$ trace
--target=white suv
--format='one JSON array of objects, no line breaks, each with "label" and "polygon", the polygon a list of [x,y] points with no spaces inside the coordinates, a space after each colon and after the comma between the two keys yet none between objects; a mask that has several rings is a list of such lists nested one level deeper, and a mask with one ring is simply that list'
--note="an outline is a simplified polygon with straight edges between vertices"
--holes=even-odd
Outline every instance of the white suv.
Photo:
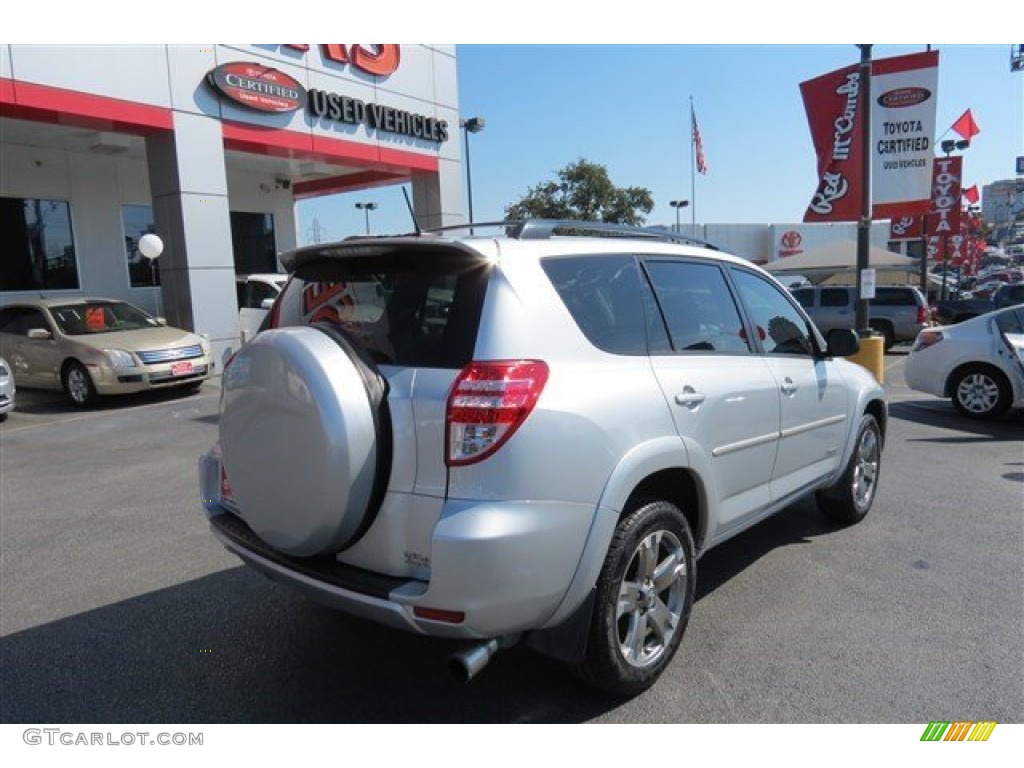
[{"label": "white suv", "polygon": [[219,443],[199,461],[201,497],[215,537],[251,567],[328,605],[408,631],[473,642],[453,656],[453,668],[469,679],[498,649],[519,640],[572,666],[598,688],[631,695],[651,685],[670,662],[688,623],[699,555],[811,492],[826,515],[848,524],[864,518],[876,495],[887,410],[882,389],[862,367],[837,358],[857,351],[854,332],[837,329],[826,343],[788,292],[763,271],[740,258],[660,232],[571,222],[504,223],[498,236],[455,237],[449,230],[304,247],[283,257],[292,278],[272,309],[268,328],[238,352],[224,372]]}]

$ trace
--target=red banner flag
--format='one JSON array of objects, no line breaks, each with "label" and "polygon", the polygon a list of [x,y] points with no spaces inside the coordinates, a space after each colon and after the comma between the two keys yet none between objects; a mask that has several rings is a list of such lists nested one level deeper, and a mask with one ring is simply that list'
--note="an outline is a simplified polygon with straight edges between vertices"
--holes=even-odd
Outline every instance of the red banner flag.
[{"label": "red banner flag", "polygon": [[854,221],[859,220],[862,176],[861,136],[866,129],[861,118],[861,93],[863,89],[858,64],[847,67],[799,84],[807,115],[817,160],[819,184],[803,217],[803,222]]},{"label": "red banner flag", "polygon": [[980,196],[977,185],[972,185],[972,187],[964,189],[962,193],[963,198],[971,205],[977,204],[980,198]]},{"label": "red banner flag", "polygon": [[980,133],[980,129],[974,120],[970,109],[967,109],[963,114],[950,128],[966,140],[969,140]]},{"label": "red banner flag", "polygon": [[916,215],[905,215],[891,219],[890,224],[890,233],[889,240],[917,240],[922,237],[924,230],[924,214],[918,214]]},{"label": "red banner flag", "polygon": [[927,235],[932,236],[948,236],[958,233],[960,228],[960,209],[962,157],[935,158],[933,163],[932,204],[927,219]]}]

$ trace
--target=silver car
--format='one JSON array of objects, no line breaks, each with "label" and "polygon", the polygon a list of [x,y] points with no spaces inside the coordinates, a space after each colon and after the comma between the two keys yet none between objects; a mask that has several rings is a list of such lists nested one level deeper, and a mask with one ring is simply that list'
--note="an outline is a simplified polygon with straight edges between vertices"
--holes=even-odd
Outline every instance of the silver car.
[{"label": "silver car", "polygon": [[15,382],[9,365],[6,360],[0,357],[0,421],[6,420],[7,414],[15,408],[15,401],[16,391]]},{"label": "silver car", "polygon": [[66,298],[23,300],[0,307],[0,354],[10,361],[15,379],[21,387],[63,390],[75,406],[88,406],[100,395],[115,395],[176,386],[196,388],[213,373],[214,363],[209,340],[190,332],[168,326],[127,302],[108,299]]},{"label": "silver car", "polygon": [[589,224],[534,221],[501,225],[498,236],[456,236],[447,231],[313,246],[283,256],[292,278],[275,306],[274,323],[242,348],[224,370],[219,443],[199,460],[200,496],[214,536],[252,568],[330,606],[410,632],[467,641],[451,664],[466,679],[478,673],[496,651],[520,640],[568,665],[601,689],[631,695],[651,685],[669,664],[682,638],[694,599],[699,556],[809,493],[825,515],[847,524],[862,520],[876,498],[887,414],[883,391],[864,368],[841,359],[859,348],[852,330],[836,330],[826,342],[783,286],[750,262],[662,233]]}]

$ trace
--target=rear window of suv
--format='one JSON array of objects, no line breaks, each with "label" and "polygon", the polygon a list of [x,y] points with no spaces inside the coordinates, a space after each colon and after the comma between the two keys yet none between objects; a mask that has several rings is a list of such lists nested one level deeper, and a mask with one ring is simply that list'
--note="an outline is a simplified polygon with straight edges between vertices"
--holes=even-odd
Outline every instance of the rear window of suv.
[{"label": "rear window of suv", "polygon": [[317,260],[300,265],[280,300],[275,327],[325,323],[345,333],[346,337],[366,350],[377,363],[416,367],[460,369],[472,360],[490,267],[484,261],[467,255],[409,250],[383,256],[358,256]]}]

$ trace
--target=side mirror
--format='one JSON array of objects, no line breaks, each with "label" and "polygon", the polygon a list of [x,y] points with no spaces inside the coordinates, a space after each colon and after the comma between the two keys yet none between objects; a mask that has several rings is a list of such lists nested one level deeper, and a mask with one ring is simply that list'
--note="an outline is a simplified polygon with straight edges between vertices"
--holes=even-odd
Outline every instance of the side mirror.
[{"label": "side mirror", "polygon": [[265,310],[269,310],[273,307],[274,299],[266,298],[261,301],[260,308]]},{"label": "side mirror", "polygon": [[827,346],[826,352],[829,356],[836,357],[848,357],[859,352],[860,348],[859,339],[858,335],[851,329],[837,328],[829,331],[826,338]]},{"label": "side mirror", "polygon": [[48,330],[40,328],[32,328],[27,333],[27,338],[33,340],[49,340],[53,338],[52,333]]}]

